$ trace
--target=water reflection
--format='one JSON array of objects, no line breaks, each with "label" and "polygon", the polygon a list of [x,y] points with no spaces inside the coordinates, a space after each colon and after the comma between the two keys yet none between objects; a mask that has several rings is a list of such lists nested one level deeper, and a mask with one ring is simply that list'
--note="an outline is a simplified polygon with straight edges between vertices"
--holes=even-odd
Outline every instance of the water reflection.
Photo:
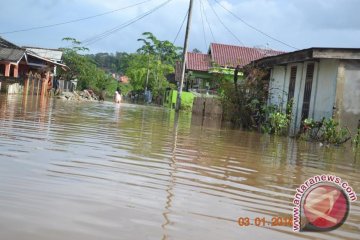
[{"label": "water reflection", "polygon": [[312,143],[300,142],[287,138],[275,137],[214,126],[212,122],[200,121],[189,114],[177,115],[173,112],[155,107],[147,107],[127,104],[66,102],[55,99],[15,96],[0,96],[0,221],[0,239],[200,239],[358,239],[360,231],[360,206],[358,202],[353,204],[346,224],[336,231],[327,233],[293,234],[290,227],[239,227],[236,222],[239,217],[257,217],[288,216],[292,210],[291,202],[297,186],[313,175],[324,173],[335,174],[349,181],[356,192],[360,193],[359,165],[350,147],[328,148]]}]

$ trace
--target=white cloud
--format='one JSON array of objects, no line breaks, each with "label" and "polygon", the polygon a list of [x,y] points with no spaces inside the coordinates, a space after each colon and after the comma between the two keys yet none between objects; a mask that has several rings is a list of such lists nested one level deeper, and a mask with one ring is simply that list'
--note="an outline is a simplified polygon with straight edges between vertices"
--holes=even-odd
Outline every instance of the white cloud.
[{"label": "white cloud", "polygon": [[[358,40],[360,33],[360,15],[356,14],[360,4],[359,0],[330,0],[326,1],[316,0],[220,0],[223,5],[250,24],[278,39],[301,48],[315,46],[325,46],[358,47]],[[118,1],[108,0],[35,0],[28,1],[12,0],[12,4],[3,4],[0,19],[0,32],[8,31],[56,23],[93,15],[131,5],[141,1],[122,0]],[[128,21],[163,3],[166,0],[154,0],[138,6],[89,20],[51,28],[46,28],[35,31],[3,35],[7,39],[21,45],[35,45],[47,47],[58,47],[63,45],[61,38],[67,36],[71,36],[81,40],[91,37]],[[136,40],[140,37],[142,32],[148,31],[152,32],[160,39],[173,41],[189,4],[189,0],[173,0],[168,5],[139,21],[93,44],[89,47],[96,51],[134,51],[138,48],[139,44]],[[233,32],[248,46],[254,46],[270,44],[272,48],[290,51],[291,49],[253,30],[235,18],[213,1],[209,1],[223,22]],[[203,30],[201,18],[199,1],[194,1],[192,29],[190,39],[190,49],[197,47],[204,51],[208,48],[204,43]],[[216,41],[231,44],[239,44],[235,38],[222,26],[207,4],[207,0],[203,0],[208,20],[215,36]],[[208,26],[206,24],[206,43],[213,42]],[[178,46],[183,44],[184,27],[177,42]],[[28,16],[22,18],[13,16]]]}]

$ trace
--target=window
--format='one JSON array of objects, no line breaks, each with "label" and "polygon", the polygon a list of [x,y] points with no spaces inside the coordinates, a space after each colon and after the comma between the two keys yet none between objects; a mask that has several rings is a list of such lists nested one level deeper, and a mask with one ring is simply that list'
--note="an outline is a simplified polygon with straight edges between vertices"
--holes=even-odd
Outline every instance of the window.
[{"label": "window", "polygon": [[288,92],[288,103],[292,98],[293,100],[294,94],[296,81],[297,67],[298,66],[293,66],[292,68],[291,66],[290,76],[290,80]]},{"label": "window", "polygon": [[310,63],[306,65],[308,66],[307,67],[305,81],[304,96],[303,100],[302,115],[302,120],[308,118],[310,105],[311,97],[312,84],[313,80],[314,72],[314,63]]}]

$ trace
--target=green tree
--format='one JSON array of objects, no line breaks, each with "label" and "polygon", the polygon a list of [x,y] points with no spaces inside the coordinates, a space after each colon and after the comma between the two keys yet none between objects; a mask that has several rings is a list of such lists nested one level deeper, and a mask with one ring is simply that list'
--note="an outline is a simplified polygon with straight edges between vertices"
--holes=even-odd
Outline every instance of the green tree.
[{"label": "green tree", "polygon": [[62,48],[63,52],[63,57],[64,63],[71,69],[67,71],[60,71],[60,77],[66,80],[78,79],[78,89],[82,90],[83,89],[90,88],[98,92],[103,88],[104,88],[111,92],[115,91],[117,83],[112,77],[108,75],[102,70],[98,68],[93,60],[89,57],[81,54],[83,52],[88,51],[88,48],[82,46],[80,42],[73,38],[66,37],[68,38],[63,38],[63,40],[71,43],[73,47],[69,48]]},{"label": "green tree", "polygon": [[176,61],[180,59],[180,52],[181,48],[174,45],[168,41],[159,41],[151,32],[146,32],[141,35],[145,36],[137,41],[142,42],[142,46],[136,51],[138,52],[127,57],[127,61],[128,65],[127,66],[126,75],[130,78],[130,82],[134,90],[141,91],[145,90],[148,70],[149,70],[149,81],[147,87],[152,90],[154,97],[160,96],[163,91],[169,86],[167,79],[167,75],[174,73],[174,66]]},{"label": "green tree", "polygon": [[141,35],[145,36],[145,38],[141,38],[137,40],[143,42],[143,46],[138,49],[137,52],[141,54],[146,54],[155,55],[159,58],[162,63],[167,64],[174,65],[176,61],[181,59],[181,52],[182,48],[176,46],[167,40],[163,41],[158,40],[151,32],[145,32]]},{"label": "green tree", "polygon": [[202,53],[199,49],[195,48],[191,51],[194,53]]},{"label": "green tree", "polygon": [[128,67],[129,62],[130,58],[130,54],[129,54],[125,52],[116,52],[115,54],[109,53],[101,53],[91,54],[85,55],[90,58],[96,63],[97,67],[101,68],[105,71],[112,73],[117,73],[121,75],[124,75]]},{"label": "green tree", "polygon": [[134,89],[132,90],[141,91],[145,89],[145,80],[147,73],[147,68],[148,56],[141,54],[132,54],[129,61],[129,66],[127,69],[126,74],[130,79],[130,83]]}]

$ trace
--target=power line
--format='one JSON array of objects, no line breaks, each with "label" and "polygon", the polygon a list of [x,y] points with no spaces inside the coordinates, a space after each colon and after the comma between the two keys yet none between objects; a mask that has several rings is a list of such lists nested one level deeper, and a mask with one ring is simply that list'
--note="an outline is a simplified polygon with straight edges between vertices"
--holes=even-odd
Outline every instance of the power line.
[{"label": "power line", "polygon": [[185,15],[183,19],[180,27],[173,42],[174,45],[181,31],[181,29],[182,29],[186,19],[188,15],[189,11],[187,10]]},{"label": "power line", "polygon": [[203,3],[203,0],[200,0],[200,4],[201,8],[202,11],[204,16],[205,16],[205,21],[210,31],[212,38],[213,41],[216,42],[212,29],[210,25],[206,14],[205,7]]},{"label": "power line", "polygon": [[167,1],[157,6],[149,11],[144,13],[124,23],[117,26],[102,33],[96,35],[90,38],[83,40],[82,43],[88,43],[83,46],[87,46],[92,44],[102,39],[107,37],[116,32],[136,22],[149,15],[162,7],[171,1],[173,0],[167,0]]},{"label": "power line", "polygon": [[144,13],[126,22],[121,24],[102,33],[96,35],[90,38],[80,41],[83,43],[87,43],[83,45],[86,46],[87,46],[92,44],[102,39],[107,37],[116,32],[134,23],[151,14],[167,4],[174,0],[168,0],[166,1],[147,12]]},{"label": "power line", "polygon": [[99,14],[86,17],[72,20],[67,21],[53,24],[40,26],[23,29],[15,30],[14,31],[2,32],[0,33],[1,35],[22,32],[30,31],[39,29],[48,28],[54,27],[71,23],[73,23],[90,19],[106,15],[119,11],[134,7],[148,2],[152,1],[154,0],[148,0],[124,7]]},{"label": "power line", "polygon": [[267,36],[267,37],[284,45],[294,49],[296,50],[300,50],[299,49],[284,42],[266,33],[250,24],[241,18],[236,15],[235,14],[220,3],[219,4],[218,0],[213,0],[224,9],[230,13],[233,16],[249,27],[258,32],[262,34],[263,35]]},{"label": "power line", "polygon": [[212,5],[210,4],[209,0],[206,0],[206,1],[210,7],[217,18],[218,20],[229,33],[242,45],[244,45],[242,41],[227,27],[216,12]]},{"label": "power line", "polygon": [[201,20],[203,32],[203,35],[205,47],[205,51],[206,51],[207,43],[205,29],[204,19],[202,10],[201,5],[201,0],[199,6],[200,10]]}]

